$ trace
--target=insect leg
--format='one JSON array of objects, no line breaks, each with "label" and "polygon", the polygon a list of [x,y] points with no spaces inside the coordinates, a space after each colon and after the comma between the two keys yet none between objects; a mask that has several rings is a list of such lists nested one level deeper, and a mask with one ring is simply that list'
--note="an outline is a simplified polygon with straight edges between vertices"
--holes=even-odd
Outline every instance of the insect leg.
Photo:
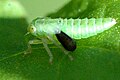
[{"label": "insect leg", "polygon": [[58,47],[63,51],[65,55],[69,55],[68,56],[72,62],[73,58],[69,53],[69,51],[67,51],[62,47],[59,45],[58,44],[52,37],[53,36],[47,35],[48,39],[50,40]]},{"label": "insect leg", "polygon": [[[43,44],[47,52],[48,52],[48,54],[50,56],[50,60],[49,60],[50,63],[52,63],[52,60],[53,60],[53,56],[49,48],[48,49],[47,42],[46,42],[47,40],[44,38],[41,39],[41,40],[35,39],[35,40],[31,40],[28,42],[28,49],[24,52],[24,54],[27,54],[32,52],[32,47],[31,47],[31,44]],[[43,40],[41,41],[41,40]]]},{"label": "insect leg", "polygon": [[46,44],[46,39],[44,38],[41,39],[43,43],[43,45],[45,48],[50,58],[49,61],[51,64],[53,60],[53,56],[49,48],[48,47],[47,42]]},{"label": "insect leg", "polygon": [[36,40],[31,40],[29,41],[27,47],[28,45],[28,49],[24,52],[24,54],[28,54],[32,52],[32,49],[31,44],[41,44],[43,43],[39,40],[35,39]]}]

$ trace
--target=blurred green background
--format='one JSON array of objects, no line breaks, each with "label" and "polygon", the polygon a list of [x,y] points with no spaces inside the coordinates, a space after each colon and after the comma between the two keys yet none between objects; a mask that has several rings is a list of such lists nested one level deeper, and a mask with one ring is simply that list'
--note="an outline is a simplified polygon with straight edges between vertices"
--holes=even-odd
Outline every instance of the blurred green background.
[{"label": "blurred green background", "polygon": [[28,17],[31,19],[33,19],[37,17],[38,16],[44,16],[48,14],[49,13],[56,12],[58,10],[70,1],[71,0],[19,0],[21,3],[25,8],[28,13]]},{"label": "blurred green background", "polygon": [[[0,80],[120,80],[120,0],[63,0],[49,0],[40,1],[42,0],[19,0],[27,11],[26,11],[28,14],[26,18],[23,8],[17,3],[14,2],[18,0],[7,0],[4,2],[5,0],[0,0]],[[97,35],[91,37],[78,40],[76,40],[77,44],[77,49],[73,52],[71,52],[71,54],[74,58],[73,62],[69,60],[68,56],[64,55],[62,51],[54,45],[49,45],[49,47],[54,56],[53,65],[49,65],[49,57],[42,44],[38,45],[33,45],[32,48],[32,54],[26,55],[23,54],[24,52],[27,48],[27,43],[25,43],[25,38],[27,37],[23,35],[28,31],[26,30],[29,24],[27,20],[32,20],[32,19],[37,17],[38,16],[44,16],[46,15],[55,18],[59,17],[66,18],[103,18],[110,17],[116,19],[117,23],[116,25],[109,29]],[[32,37],[29,38],[33,39]],[[46,14],[48,13],[49,15]]]}]

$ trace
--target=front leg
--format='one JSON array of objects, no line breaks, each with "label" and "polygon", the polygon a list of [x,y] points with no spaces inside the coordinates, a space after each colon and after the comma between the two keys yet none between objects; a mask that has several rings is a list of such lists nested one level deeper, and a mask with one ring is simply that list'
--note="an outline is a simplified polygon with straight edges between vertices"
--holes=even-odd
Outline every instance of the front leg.
[{"label": "front leg", "polygon": [[28,43],[28,48],[24,53],[24,54],[28,54],[32,52],[32,48],[31,45],[34,44],[43,44],[43,45],[49,56],[50,57],[49,61],[52,65],[53,57],[53,56],[49,48],[48,47],[47,42],[49,41],[45,38],[41,38],[41,40],[36,40],[38,39],[34,40],[30,40]]},{"label": "front leg", "polygon": [[24,52],[25,56],[26,54],[30,54],[32,52],[32,48],[31,45],[34,44],[42,44],[41,40],[35,39],[36,40],[31,40],[29,41],[27,47],[28,45],[28,49]]}]

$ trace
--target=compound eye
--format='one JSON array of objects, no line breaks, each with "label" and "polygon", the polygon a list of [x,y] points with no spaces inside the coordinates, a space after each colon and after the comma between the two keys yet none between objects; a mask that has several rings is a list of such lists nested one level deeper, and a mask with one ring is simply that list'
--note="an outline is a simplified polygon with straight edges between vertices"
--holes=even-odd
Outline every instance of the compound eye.
[{"label": "compound eye", "polygon": [[29,25],[28,30],[30,33],[34,33],[36,30],[37,29],[33,26],[30,26]]}]

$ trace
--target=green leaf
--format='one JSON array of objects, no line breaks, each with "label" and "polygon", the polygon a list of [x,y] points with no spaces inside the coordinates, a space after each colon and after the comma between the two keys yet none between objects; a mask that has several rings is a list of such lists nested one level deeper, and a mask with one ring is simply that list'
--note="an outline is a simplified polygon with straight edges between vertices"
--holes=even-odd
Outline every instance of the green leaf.
[{"label": "green leaf", "polygon": [[24,55],[23,52],[27,47],[24,34],[27,32],[26,29],[28,25],[25,17],[22,18],[20,17],[12,19],[13,18],[1,18],[0,21],[0,79],[3,80],[119,80],[120,78],[120,67],[119,69],[120,63],[120,26],[119,28],[120,22],[120,0],[73,0],[70,2],[58,11],[49,15],[51,17],[73,18],[91,18],[93,17],[98,18],[111,17],[116,19],[117,20],[117,24],[110,29],[99,34],[86,39],[77,40],[77,47],[76,51],[72,52],[71,53],[71,54],[74,58],[73,62],[69,60],[68,56],[64,55],[64,53],[55,46],[53,45],[49,45],[52,53],[53,53],[54,57],[53,63],[51,66],[49,63],[49,57],[42,44],[38,45],[32,46],[32,54]]}]

